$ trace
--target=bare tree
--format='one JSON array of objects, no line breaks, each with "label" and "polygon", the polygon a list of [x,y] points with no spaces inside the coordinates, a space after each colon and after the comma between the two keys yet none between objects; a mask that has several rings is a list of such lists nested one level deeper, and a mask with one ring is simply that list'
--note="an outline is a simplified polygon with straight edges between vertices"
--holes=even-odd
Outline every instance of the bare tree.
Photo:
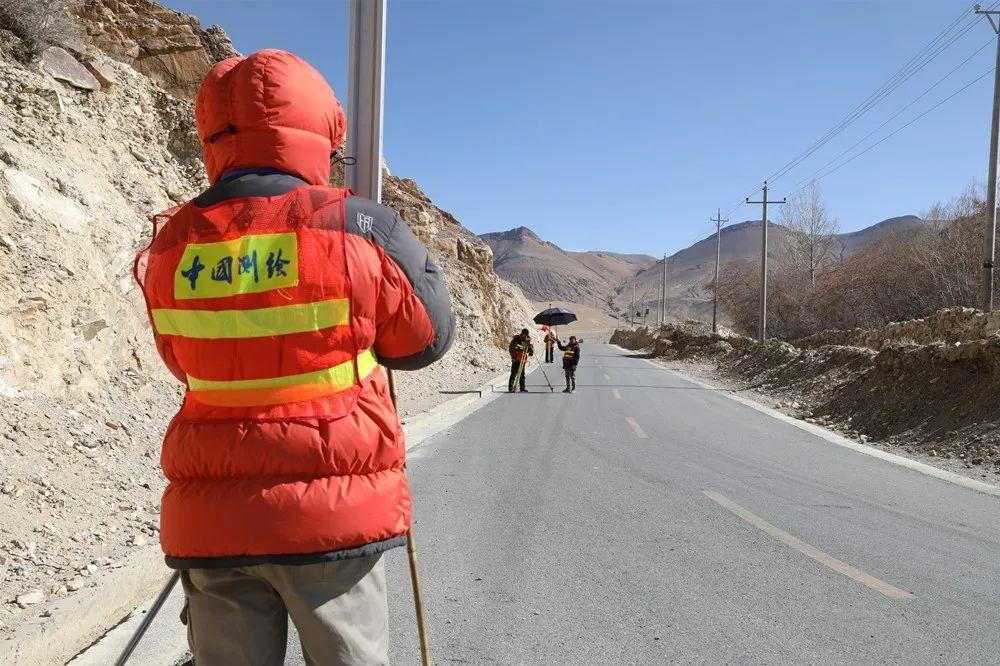
[{"label": "bare tree", "polygon": [[815,285],[819,274],[822,268],[833,261],[836,256],[838,221],[829,215],[826,205],[822,202],[818,185],[813,181],[808,187],[794,194],[786,206],[782,207],[780,221],[787,229],[784,239],[785,260],[789,263],[792,270],[808,277],[810,285]]},{"label": "bare tree", "polygon": [[70,10],[75,0],[0,0],[0,27],[9,30],[19,37],[28,57],[36,57],[48,46],[62,44],[81,35],[82,30]]}]

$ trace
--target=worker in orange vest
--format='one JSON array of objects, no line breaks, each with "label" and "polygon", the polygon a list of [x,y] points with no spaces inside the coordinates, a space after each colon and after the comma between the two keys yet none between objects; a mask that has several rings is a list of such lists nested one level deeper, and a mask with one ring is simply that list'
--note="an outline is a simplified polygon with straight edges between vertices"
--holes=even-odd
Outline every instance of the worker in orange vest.
[{"label": "worker in orange vest", "polygon": [[568,393],[574,392],[576,387],[575,374],[580,358],[580,346],[575,336],[570,336],[569,341],[565,346],[557,339],[557,343],[559,350],[564,352],[563,361],[563,366],[566,382],[566,387],[563,392]]},{"label": "worker in orange vest", "polygon": [[205,76],[194,107],[210,187],[196,198],[157,216],[151,244],[136,259],[135,274],[144,294],[159,354],[185,389],[184,401],[165,434],[160,462],[168,482],[161,505],[161,543],[168,566],[181,571],[190,649],[198,666],[282,665],[289,616],[297,628],[307,663],[339,666],[388,663],[388,614],[383,552],[405,544],[412,504],[405,472],[405,438],[380,365],[401,371],[423,368],[445,355],[453,339],[454,317],[443,275],[397,212],[329,185],[331,153],[340,146],[346,126],[341,107],[322,75],[301,59],[285,51],[267,50],[217,63]]}]

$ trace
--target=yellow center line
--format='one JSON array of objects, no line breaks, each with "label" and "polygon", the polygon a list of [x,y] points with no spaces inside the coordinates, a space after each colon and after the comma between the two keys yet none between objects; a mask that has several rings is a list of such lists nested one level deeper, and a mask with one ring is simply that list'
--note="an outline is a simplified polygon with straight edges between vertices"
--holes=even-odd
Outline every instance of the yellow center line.
[{"label": "yellow center line", "polygon": [[620,393],[617,389],[613,389],[612,392],[614,399],[621,400],[622,398]]},{"label": "yellow center line", "polygon": [[631,417],[626,417],[626,421],[627,423],[639,438],[644,439],[648,438],[648,436],[637,422]]},{"label": "yellow center line", "polygon": [[793,549],[838,573],[869,587],[890,598],[897,599],[914,598],[913,594],[874,577],[824,552],[771,524],[717,492],[711,491],[702,491],[705,495],[730,512]]}]

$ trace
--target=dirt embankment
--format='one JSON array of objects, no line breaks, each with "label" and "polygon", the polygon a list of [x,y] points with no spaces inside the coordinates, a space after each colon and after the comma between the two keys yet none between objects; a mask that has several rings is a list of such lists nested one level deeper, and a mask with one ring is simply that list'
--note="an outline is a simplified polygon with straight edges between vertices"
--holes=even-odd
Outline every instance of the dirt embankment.
[{"label": "dirt embankment", "polygon": [[[194,133],[191,97],[207,67],[235,51],[217,26],[203,31],[197,20],[144,0],[85,0],[77,6],[83,35],[29,64],[16,59],[19,37],[0,30],[0,257],[6,279],[0,280],[0,640],[29,620],[44,623],[51,602],[92,594],[107,574],[139,551],[157,548],[159,501],[164,482],[157,463],[163,430],[179,404],[180,388],[156,356],[142,299],[131,278],[132,256],[149,235],[149,216],[197,194],[205,185],[199,140]],[[530,307],[519,290],[493,274],[491,250],[423,194],[416,184],[387,174],[384,197],[417,232],[443,270],[455,303],[459,328],[454,349],[441,363],[414,375],[399,374],[401,409],[409,413],[449,398],[439,391],[469,388],[503,369],[508,335],[530,322]]]},{"label": "dirt embankment", "polygon": [[714,335],[703,325],[666,326],[658,332],[645,329],[615,331],[612,342],[672,362],[684,362],[689,371],[705,371],[738,390],[753,390],[793,415],[831,427],[875,446],[886,446],[969,474],[992,477],[1000,474],[1000,416],[996,409],[996,395],[1000,387],[1000,336],[997,332],[998,319],[973,310],[956,308],[941,311],[932,316],[871,330],[827,331],[791,344],[772,340],[761,346],[753,340],[732,334]]}]

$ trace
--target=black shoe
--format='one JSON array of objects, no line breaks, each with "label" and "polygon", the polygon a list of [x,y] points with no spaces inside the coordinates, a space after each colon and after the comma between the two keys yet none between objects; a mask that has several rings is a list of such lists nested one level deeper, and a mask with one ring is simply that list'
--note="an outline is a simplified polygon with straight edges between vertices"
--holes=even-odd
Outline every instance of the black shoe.
[{"label": "black shoe", "polygon": [[522,388],[521,387],[520,392],[523,393],[529,392],[528,389],[524,388]]},{"label": "black shoe", "polygon": [[571,389],[567,388],[562,391],[564,393],[570,393],[571,391]]}]

